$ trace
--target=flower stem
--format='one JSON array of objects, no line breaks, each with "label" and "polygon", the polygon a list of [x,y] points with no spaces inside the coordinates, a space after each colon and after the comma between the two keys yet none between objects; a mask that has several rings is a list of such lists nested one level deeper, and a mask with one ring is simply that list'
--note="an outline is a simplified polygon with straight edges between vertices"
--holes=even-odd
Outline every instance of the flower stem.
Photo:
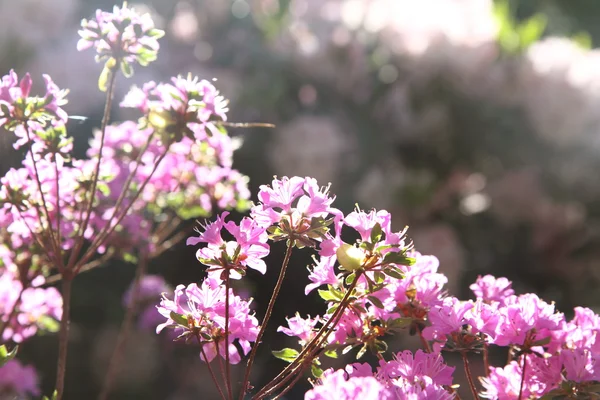
[{"label": "flower stem", "polygon": [[209,362],[205,352],[200,338],[199,333],[196,333],[196,337],[201,350],[202,357],[204,361],[207,365],[208,369],[214,384],[218,391],[221,397],[221,399],[226,400],[226,397],[219,384],[213,369],[212,368],[211,363]]},{"label": "flower stem", "polygon": [[526,360],[526,356],[524,353],[523,355],[522,372],[521,377],[521,381],[520,385],[519,392],[518,400],[521,400],[522,398],[523,390],[525,382],[526,367],[527,365]]},{"label": "flower stem", "polygon": [[330,319],[326,322],[312,339],[303,349],[293,362],[287,366],[274,378],[257,393],[253,398],[257,400],[265,398],[284,385],[296,374],[301,372],[303,366],[314,358],[319,350],[319,348],[328,337],[337,325],[350,301],[350,296],[357,284],[362,273],[360,271],[351,285],[347,289],[346,293],[340,302],[339,306],[334,312]]},{"label": "flower stem", "polygon": [[107,400],[113,385],[115,376],[124,350],[125,345],[132,327],[135,314],[136,315],[141,281],[147,269],[147,261],[146,256],[142,255],[136,269],[131,298],[130,303],[127,308],[125,316],[118,335],[117,342],[110,360],[99,400]]},{"label": "flower stem", "polygon": [[469,364],[467,353],[464,351],[462,351],[461,354],[468,383],[475,400],[479,400],[479,397],[474,383]]},{"label": "flower stem", "polygon": [[484,343],[483,354],[483,359],[486,377],[487,376],[489,377],[490,372],[489,355],[489,347],[487,342]]},{"label": "flower stem", "polygon": [[287,247],[286,251],[278,279],[266,311],[264,319],[252,349],[248,360],[244,378],[240,393],[239,399],[242,400],[247,392],[251,370],[257,351],[269,320],[271,316],[274,305],[282,285],[286,270],[290,260],[293,247],[290,243]]},{"label": "flower stem", "polygon": [[[110,76],[102,121],[100,131],[101,129],[100,145],[98,155],[98,159],[93,177],[91,190],[90,191],[90,198],[86,205],[86,212],[81,214],[82,221],[77,230],[75,245],[71,253],[68,263],[68,267],[72,267],[75,265],[77,257],[83,246],[85,240],[84,236],[91,216],[94,199],[99,178],[101,162],[103,153],[106,131],[110,117],[117,73],[117,69],[114,67],[110,74]],[[117,60],[117,66],[119,61]]]},{"label": "flower stem", "polygon": [[132,197],[130,202],[120,214],[117,218],[114,224],[105,226],[98,234],[82,257],[77,263],[75,270],[78,273],[83,265],[88,262],[90,258],[94,255],[96,251],[114,231],[124,218],[151,179],[159,165],[164,158],[168,154],[169,147],[166,147],[164,151],[156,161],[151,172],[142,183],[133,197]]},{"label": "flower stem", "polygon": [[[59,239],[56,238],[54,230],[52,226],[49,210],[47,204],[43,190],[32,146],[33,142],[29,128],[26,124],[24,128],[26,131],[27,137],[30,144],[29,148],[29,152],[31,156],[31,160],[33,165],[35,178],[37,183],[38,190],[39,190],[42,202],[42,206],[44,210],[47,224],[47,232],[54,258],[59,261],[58,265],[59,269],[62,265],[62,257],[60,253],[60,248]],[[42,216],[40,211],[36,207],[38,214],[38,218],[43,230],[45,225],[42,222]],[[44,246],[44,250],[48,253],[47,249]],[[49,254],[46,255],[50,258]]]},{"label": "flower stem", "polygon": [[428,342],[424,337],[422,331],[423,330],[419,327],[418,328],[417,327],[418,333],[424,348],[427,353],[431,353],[432,351],[432,350]]},{"label": "flower stem", "polygon": [[229,354],[229,339],[230,309],[229,311],[230,303],[229,305],[230,297],[229,299],[230,281],[229,272],[227,269],[225,280],[225,291],[226,289],[225,298],[225,344],[224,342],[225,350],[225,367],[226,371],[225,382],[228,394],[228,399],[233,399],[233,393],[231,379],[230,357]]},{"label": "flower stem", "polygon": [[64,392],[64,384],[66,369],[68,342],[70,323],[70,307],[72,283],[73,278],[71,274],[67,274],[67,276],[63,276],[62,285],[62,293],[63,301],[62,316],[60,324],[59,339],[59,347],[57,365],[57,371],[55,387],[57,395],[56,399],[61,400]]}]

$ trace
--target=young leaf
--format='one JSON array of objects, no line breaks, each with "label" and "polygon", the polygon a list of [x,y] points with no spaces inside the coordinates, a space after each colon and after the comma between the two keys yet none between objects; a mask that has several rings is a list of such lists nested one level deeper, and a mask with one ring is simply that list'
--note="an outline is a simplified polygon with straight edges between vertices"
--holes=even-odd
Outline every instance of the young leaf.
[{"label": "young leaf", "polygon": [[373,227],[371,231],[370,240],[373,244],[377,243],[381,240],[383,232],[380,224],[376,223]]},{"label": "young leaf", "polygon": [[374,296],[367,296],[367,299],[376,307],[380,309],[383,309],[384,307],[383,302],[382,304],[381,300]]},{"label": "young leaf", "polygon": [[287,362],[292,362],[296,359],[299,354],[297,350],[289,348],[287,348],[280,350],[272,351],[272,353],[275,357]]},{"label": "young leaf", "polygon": [[2,366],[15,357],[18,351],[18,346],[16,346],[10,351],[9,352],[6,346],[7,345],[1,345],[0,348],[0,367]]},{"label": "young leaf", "polygon": [[323,375],[323,370],[314,364],[312,364],[311,367],[311,372],[314,377],[318,379]]},{"label": "young leaf", "polygon": [[171,319],[178,324],[181,325],[187,326],[188,325],[188,321],[186,317],[184,315],[176,313],[172,311],[171,310],[170,317]]}]

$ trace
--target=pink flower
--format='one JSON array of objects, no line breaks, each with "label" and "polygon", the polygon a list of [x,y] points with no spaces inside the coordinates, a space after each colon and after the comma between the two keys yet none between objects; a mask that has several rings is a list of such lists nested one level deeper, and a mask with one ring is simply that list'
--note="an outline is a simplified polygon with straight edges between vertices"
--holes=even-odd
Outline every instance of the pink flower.
[{"label": "pink flower", "polygon": [[326,370],[319,382],[319,384],[305,394],[305,400],[353,400],[357,399],[366,400],[378,400],[393,399],[391,392],[382,385],[377,379],[372,376],[360,377],[347,377],[347,373],[343,370]]},{"label": "pink flower", "polygon": [[0,392],[7,398],[17,398],[26,397],[30,395],[35,396],[40,396],[39,379],[36,370],[31,366],[23,366],[20,361],[14,359],[9,361],[4,365],[0,367]]},{"label": "pink flower", "polygon": [[120,8],[115,5],[112,13],[97,10],[94,19],[87,20],[83,19],[81,23],[82,28],[79,32],[81,37],[76,48],[81,51],[94,46],[98,54],[97,61],[101,61],[112,58],[128,63],[137,62],[144,67],[156,59],[159,46],[158,39],[164,35],[163,31],[155,28],[153,20],[149,14],[138,15],[134,9],[124,5]]},{"label": "pink flower", "polygon": [[305,294],[308,295],[313,289],[326,284],[335,285],[339,283],[339,280],[335,272],[334,267],[336,261],[336,257],[321,257],[311,270],[309,267],[309,279],[312,283],[307,285],[305,289]]},{"label": "pink flower", "polygon": [[561,330],[564,319],[564,315],[556,312],[553,304],[547,304],[536,295],[531,293],[518,296],[511,296],[505,299],[503,306],[497,310],[501,318],[497,330],[496,336],[492,343],[501,346],[507,346],[513,344],[521,346],[525,345],[530,347],[534,345],[536,341],[551,338],[553,332]]},{"label": "pink flower", "polygon": [[505,278],[496,278],[491,275],[484,276],[479,276],[474,284],[471,285],[470,288],[476,296],[486,302],[501,302],[506,298],[514,294],[514,290],[511,288],[512,282]]},{"label": "pink flower", "polygon": [[[33,336],[39,331],[53,330],[59,326],[57,322],[62,316],[62,295],[54,288],[28,287],[22,291],[22,283],[10,272],[0,268],[0,324],[6,324],[1,340],[6,341],[10,340],[17,343],[21,343],[26,339]],[[35,283],[41,285],[45,280],[36,278]],[[12,311],[16,306],[16,312]]]},{"label": "pink flower", "polygon": [[174,142],[180,142],[184,136],[194,140],[204,140],[209,136],[222,134],[214,123],[227,120],[228,102],[209,81],[190,76],[186,78],[180,76],[172,78],[172,83],[164,83],[156,84],[152,82],[144,85],[142,89],[134,87],[126,96],[120,106],[136,108],[145,114],[147,124],[171,134]]},{"label": "pink flower", "polygon": [[30,75],[26,74],[19,83],[16,72],[11,70],[8,75],[4,76],[0,82],[0,125],[9,130],[14,131],[19,139],[14,145],[17,149],[29,141],[27,131],[33,142],[42,142],[41,138],[35,132],[44,131],[48,123],[53,126],[65,125],[68,115],[61,107],[67,103],[66,97],[67,91],[59,89],[48,75],[43,75],[46,85],[46,92],[43,97],[30,97],[32,82]]},{"label": "pink flower", "polygon": [[[180,333],[180,337],[190,341],[201,340],[203,350],[206,357],[201,353],[201,360],[211,362],[218,353],[225,359],[225,351],[229,352],[230,362],[236,364],[241,360],[241,356],[234,342],[236,340],[244,355],[250,351],[250,342],[255,341],[258,334],[258,321],[250,311],[250,302],[243,300],[230,289],[229,302],[229,329],[227,350],[225,350],[224,338],[225,322],[225,287],[220,280],[209,277],[203,281],[200,287],[193,283],[187,286],[179,285],[175,290],[174,299],[170,300],[164,295],[157,309],[167,320],[156,328],[157,333],[161,332],[165,327],[173,328]],[[173,319],[176,314],[177,318]]]},{"label": "pink flower", "polygon": [[[197,257],[200,262],[210,267],[209,273],[214,272],[228,270],[232,279],[240,279],[248,267],[256,270],[263,274],[266,272],[266,263],[261,259],[269,254],[268,237],[266,230],[251,219],[246,217],[242,219],[239,226],[232,222],[225,223],[225,218],[230,214],[224,211],[215,222],[210,223],[205,226],[199,237],[189,237],[186,245],[195,245],[202,242],[207,243],[207,246],[197,251]],[[220,234],[224,227],[233,237],[235,241],[225,241]]]},{"label": "pink flower", "polygon": [[320,317],[312,318],[309,316],[305,319],[301,317],[297,312],[294,317],[290,318],[286,318],[289,328],[281,326],[276,331],[281,332],[289,336],[294,336],[300,338],[300,344],[304,345],[311,340],[315,333],[314,328],[320,321]]},{"label": "pink flower", "polygon": [[466,314],[473,308],[473,303],[469,302],[462,302],[454,297],[448,297],[443,300],[442,304],[437,305],[430,309],[428,315],[428,319],[432,325],[423,329],[423,334],[426,339],[436,339],[445,341],[445,336],[451,333],[461,331],[463,326],[468,323]]},{"label": "pink flower", "polygon": [[[480,379],[485,390],[481,393],[481,397],[489,399],[504,400],[514,400],[518,399],[522,380],[522,373],[521,364],[513,361],[503,368],[491,368],[488,376]],[[525,372],[525,381],[523,385],[522,398],[526,399],[532,396],[538,397],[545,393],[546,389],[546,385],[537,381],[533,372],[533,368],[527,368]]]},{"label": "pink flower", "polygon": [[593,354],[590,350],[586,349],[578,348],[579,349],[562,350],[559,357],[565,369],[565,375],[566,379],[578,383],[590,381],[600,381],[600,360],[596,357],[600,356],[597,354]]},{"label": "pink flower", "polygon": [[415,354],[407,350],[396,354],[392,360],[388,361],[380,361],[377,376],[386,381],[393,381],[401,378],[406,380],[412,384],[417,385],[421,382],[426,383],[425,377],[430,378],[430,383],[438,385],[452,385],[452,376],[455,368],[446,365],[440,353],[426,353],[419,349]]},{"label": "pink flower", "polygon": [[294,245],[301,247],[315,247],[316,243],[330,238],[327,227],[333,220],[325,221],[329,214],[341,218],[341,212],[330,206],[336,197],[330,197],[328,193],[329,187],[320,188],[314,178],[284,177],[280,180],[275,177],[271,186],[261,185],[258,197],[261,203],[251,208],[251,217],[261,225],[267,227],[276,225],[271,236],[274,241],[293,239]]}]

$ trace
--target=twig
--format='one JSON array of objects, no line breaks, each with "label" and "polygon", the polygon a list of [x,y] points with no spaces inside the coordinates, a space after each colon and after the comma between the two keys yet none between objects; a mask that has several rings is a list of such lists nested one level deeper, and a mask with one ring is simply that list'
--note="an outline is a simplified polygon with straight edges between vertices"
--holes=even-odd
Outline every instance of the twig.
[{"label": "twig", "polygon": [[133,324],[133,322],[137,309],[141,281],[147,269],[147,258],[142,254],[137,266],[132,291],[132,295],[122,324],[119,333],[116,345],[110,360],[105,379],[99,399],[100,400],[106,400],[112,389],[115,377],[124,349],[126,343]]},{"label": "twig", "polygon": [[474,383],[472,375],[470,369],[467,354],[464,350],[463,352],[462,350],[461,355],[463,362],[466,375],[469,385],[470,388],[475,400],[479,400],[479,398],[476,387]]},{"label": "twig", "polygon": [[248,360],[240,395],[239,400],[243,400],[246,393],[249,382],[251,370],[256,356],[256,353],[263,335],[266,329],[267,324],[271,316],[274,305],[282,285],[286,270],[290,260],[293,248],[292,243],[288,244],[280,272],[277,282],[270,300],[258,334]]}]

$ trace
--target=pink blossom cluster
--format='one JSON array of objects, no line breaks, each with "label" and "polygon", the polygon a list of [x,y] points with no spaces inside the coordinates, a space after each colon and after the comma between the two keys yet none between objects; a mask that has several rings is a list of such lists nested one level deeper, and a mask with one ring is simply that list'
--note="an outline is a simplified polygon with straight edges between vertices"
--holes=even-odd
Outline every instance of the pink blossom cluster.
[{"label": "pink blossom cluster", "polygon": [[[250,342],[255,341],[258,331],[258,321],[250,310],[250,301],[246,301],[236,296],[230,288],[228,307],[226,305],[226,290],[221,279],[209,277],[199,286],[194,283],[187,286],[182,285],[176,286],[173,301],[164,296],[157,308],[161,315],[168,319],[156,328],[157,334],[165,328],[171,328],[180,334],[179,338],[188,341],[196,341],[201,347],[200,357],[203,361],[211,362],[218,354],[224,358],[227,351],[231,363],[236,364],[242,359],[234,341],[238,344],[244,355],[250,351]],[[225,343],[225,330],[226,308],[228,308],[229,319],[227,343]]]},{"label": "pink blossom cluster", "polygon": [[[14,248],[30,246],[37,242],[36,237],[41,237],[46,240],[48,226],[60,233],[62,237],[61,244],[63,249],[70,249],[74,242],[74,235],[77,231],[80,223],[81,203],[85,192],[86,182],[90,180],[94,164],[88,160],[72,160],[70,166],[58,158],[54,161],[36,158],[33,162],[31,156],[27,156],[23,163],[23,167],[16,169],[10,169],[5,176],[0,178],[0,232],[5,232],[9,235],[11,244]],[[93,232],[89,225],[87,230],[82,233],[87,238],[91,238]],[[99,218],[98,214],[92,213],[91,219]]]},{"label": "pink blossom cluster", "polygon": [[79,32],[81,37],[76,48],[81,51],[93,46],[97,53],[97,61],[102,61],[111,58],[124,62],[126,64],[136,62],[143,66],[147,66],[151,62],[156,60],[159,46],[158,39],[164,35],[164,31],[154,28],[154,22],[149,14],[141,15],[124,3],[122,7],[114,6],[113,12],[97,10],[94,19],[83,19],[81,23],[82,28]]},{"label": "pink blossom cluster", "polygon": [[[344,370],[320,372],[312,366],[319,383],[305,395],[307,399],[351,398],[450,399],[457,395],[452,384],[453,368],[446,366],[442,357],[443,352],[457,352],[466,358],[468,354],[486,354],[491,346],[507,348],[513,360],[504,367],[491,367],[479,386],[471,386],[481,397],[507,399],[527,398],[531,396],[580,394],[585,395],[594,391],[599,380],[597,335],[600,328],[600,317],[590,310],[578,307],[573,320],[567,321],[563,314],[534,294],[516,295],[509,280],[490,276],[479,277],[471,287],[476,296],[475,300],[463,301],[445,292],[446,276],[438,272],[439,263],[436,257],[419,254],[406,236],[406,228],[395,232],[389,212],[356,210],[346,215],[332,206],[334,198],[312,178],[284,177],[260,188],[259,201],[239,223],[227,220],[228,214],[224,213],[198,230],[198,236],[188,238],[188,245],[206,244],[197,250],[197,259],[208,268],[208,278],[203,285],[224,285],[228,279],[241,279],[249,268],[264,274],[267,267],[263,258],[270,252],[270,242],[286,240],[288,247],[309,247],[315,250],[315,263],[308,271],[307,295],[316,289],[328,308],[323,315],[304,318],[297,314],[277,330],[297,339],[303,350],[282,352],[277,356],[289,362],[315,345],[323,351],[313,350],[311,357],[332,356],[340,350],[345,353],[357,348],[357,359],[368,351],[378,356],[381,362],[374,373],[368,365],[353,364]],[[158,309],[168,322],[159,326],[176,326],[188,336],[193,334],[201,306],[183,310],[174,306],[182,300],[165,300]],[[404,331],[420,337],[423,348],[414,354],[407,352],[394,353],[388,348],[387,339]],[[353,244],[343,242],[342,230],[358,238]],[[232,310],[231,326],[239,326],[244,321],[236,321]]]},{"label": "pink blossom cluster", "polygon": [[[118,244],[124,250],[143,247],[152,251],[156,245],[151,240],[154,223],[164,219],[166,215],[173,215],[185,220],[196,217],[211,215],[215,209],[233,209],[244,210],[250,193],[247,187],[248,178],[231,167],[235,147],[231,138],[224,132],[219,131],[208,137],[198,124],[189,123],[188,127],[196,132],[193,139],[185,137],[178,142],[166,144],[151,126],[141,128],[131,120],[120,124],[107,127],[104,138],[103,161],[102,165],[110,179],[106,183],[107,194],[101,195],[97,212],[100,217],[91,224],[99,230],[106,225],[113,215],[118,214],[117,205],[122,189],[130,178],[133,186],[143,188],[139,194],[132,190],[123,202],[131,205],[130,211],[120,222],[121,227],[108,242],[112,245]],[[92,158],[98,155],[101,142],[101,133],[96,131],[87,155]]]},{"label": "pink blossom cluster", "polygon": [[[28,276],[19,276],[19,266],[13,263],[18,258],[4,246],[0,244],[0,294],[0,339],[2,343],[10,342],[19,343],[33,336],[40,331],[55,332],[62,315],[62,296],[55,287],[43,288],[44,278],[38,275],[30,281]],[[23,257],[18,263],[31,263],[32,259]],[[26,271],[30,266],[26,264]]]},{"label": "pink blossom cluster", "polygon": [[418,350],[414,355],[409,350],[395,354],[390,361],[381,360],[378,367],[374,373],[370,364],[355,363],[347,366],[342,370],[334,371],[330,369],[325,371],[315,387],[307,392],[305,396],[305,400],[359,399],[363,400],[394,399],[402,400],[417,399],[428,399],[449,400],[455,397],[453,393],[445,388],[452,384],[452,376],[455,368],[446,365],[440,354],[428,353]]},{"label": "pink blossom cluster", "polygon": [[122,107],[136,108],[144,114],[146,124],[162,131],[164,137],[169,138],[173,141],[180,141],[184,136],[191,139],[204,140],[207,135],[219,134],[219,129],[215,123],[219,121],[225,121],[228,108],[228,102],[209,81],[189,75],[185,78],[180,76],[172,78],[172,83],[162,83],[148,82],[141,88],[134,87],[121,103]]},{"label": "pink blossom cluster", "polygon": [[19,81],[16,73],[12,69],[7,75],[3,76],[0,82],[0,127],[4,126],[5,128],[14,132],[19,139],[13,146],[17,149],[29,141],[33,142],[34,152],[43,154],[41,150],[48,150],[45,152],[64,153],[70,151],[72,145],[61,133],[61,129],[45,131],[49,126],[63,127],[68,118],[67,114],[61,107],[67,103],[66,97],[67,91],[59,89],[48,75],[43,75],[46,86],[46,93],[42,96],[31,96],[32,79],[28,73]]}]

